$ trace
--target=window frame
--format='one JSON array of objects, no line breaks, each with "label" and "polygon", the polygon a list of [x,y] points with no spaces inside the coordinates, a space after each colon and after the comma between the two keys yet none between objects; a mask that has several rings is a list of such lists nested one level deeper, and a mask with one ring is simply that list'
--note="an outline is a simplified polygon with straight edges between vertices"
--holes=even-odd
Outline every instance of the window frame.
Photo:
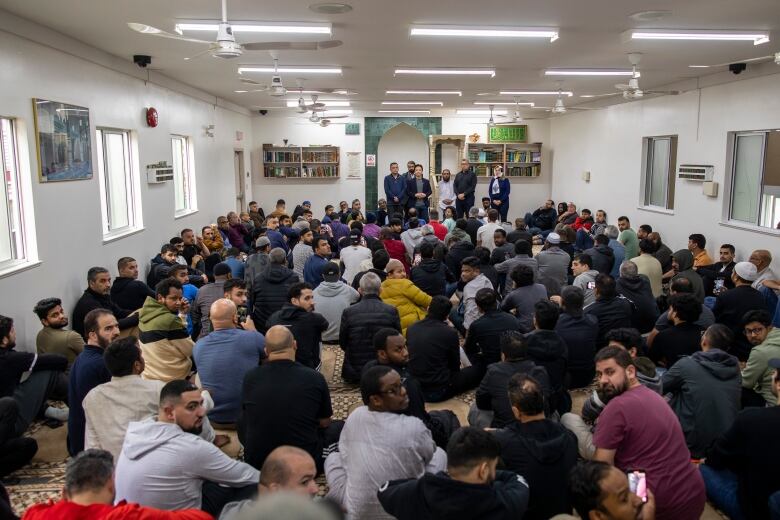
[{"label": "window frame", "polygon": [[[678,135],[659,135],[657,136],[647,136],[642,138],[642,174],[639,207],[646,210],[673,213],[675,197]],[[654,143],[661,140],[669,140],[669,156],[667,162],[667,170],[664,182],[665,202],[663,206],[651,203],[652,189],[652,183],[654,176]]]},{"label": "window frame", "polygon": [[[175,218],[186,216],[194,213],[198,211],[197,204],[197,196],[194,167],[194,158],[192,142],[192,138],[188,136],[180,134],[171,134],[171,145],[174,191],[174,214]],[[174,141],[179,140],[183,143],[182,165],[183,167],[182,177],[184,208],[176,208],[176,163],[173,159],[174,151]]]},{"label": "window frame", "polygon": [[[104,241],[109,241],[129,235],[143,229],[143,221],[139,170],[134,133],[130,130],[110,127],[96,127],[95,132],[97,144],[96,149],[98,156],[98,174],[100,190],[103,237]],[[114,228],[111,225],[111,211],[110,180],[108,176],[108,158],[106,152],[106,134],[123,136],[126,201],[128,213],[128,225]]]}]

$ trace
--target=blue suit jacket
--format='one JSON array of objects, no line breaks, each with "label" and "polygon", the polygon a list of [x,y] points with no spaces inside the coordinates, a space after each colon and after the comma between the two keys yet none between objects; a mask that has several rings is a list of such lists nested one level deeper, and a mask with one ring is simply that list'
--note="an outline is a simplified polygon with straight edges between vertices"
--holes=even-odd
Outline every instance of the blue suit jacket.
[{"label": "blue suit jacket", "polygon": [[497,199],[502,201],[502,203],[507,203],[509,199],[510,189],[511,191],[511,185],[509,179],[503,178],[498,179],[499,187],[499,192],[494,195],[492,191],[496,180],[494,176],[490,181],[488,189],[488,197],[492,200],[490,201]]},{"label": "blue suit jacket", "polygon": [[388,174],[384,179],[384,189],[388,205],[396,204],[393,201],[393,197],[397,197],[399,200],[399,204],[405,205],[407,201],[407,187],[405,174],[399,174],[397,178],[393,178],[392,174]]},{"label": "blue suit jacket", "polygon": [[[417,192],[416,179],[412,179],[407,181],[407,186],[406,191],[408,199],[408,206],[413,207],[416,205],[417,199],[414,197]],[[429,206],[429,198],[432,193],[432,191],[429,180],[422,178],[423,186],[423,192],[428,197],[423,200],[425,208]]]}]

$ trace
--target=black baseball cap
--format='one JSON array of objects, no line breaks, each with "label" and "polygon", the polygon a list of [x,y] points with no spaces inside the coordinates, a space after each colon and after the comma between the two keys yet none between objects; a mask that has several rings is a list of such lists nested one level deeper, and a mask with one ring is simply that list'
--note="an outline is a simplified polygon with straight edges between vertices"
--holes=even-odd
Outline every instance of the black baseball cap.
[{"label": "black baseball cap", "polygon": [[340,276],[340,271],[339,266],[333,262],[329,262],[324,265],[321,272],[324,280],[328,282],[334,282],[339,280]]}]

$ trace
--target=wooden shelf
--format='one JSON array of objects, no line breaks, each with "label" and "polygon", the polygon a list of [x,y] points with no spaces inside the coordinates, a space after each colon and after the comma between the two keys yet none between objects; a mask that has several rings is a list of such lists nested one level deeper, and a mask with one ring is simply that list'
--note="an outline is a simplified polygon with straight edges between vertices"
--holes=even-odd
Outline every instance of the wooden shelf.
[{"label": "wooden shelf", "polygon": [[474,166],[478,177],[487,179],[491,177],[490,167],[500,165],[504,167],[504,176],[508,178],[539,177],[541,173],[541,143],[518,144],[470,143],[467,146],[467,157]]},{"label": "wooden shelf", "polygon": [[[297,146],[282,147],[269,144],[263,144],[263,177],[270,179],[304,179],[309,180],[336,179],[340,178],[340,148],[331,146],[311,146],[307,147]],[[319,161],[313,159],[324,159]]]}]

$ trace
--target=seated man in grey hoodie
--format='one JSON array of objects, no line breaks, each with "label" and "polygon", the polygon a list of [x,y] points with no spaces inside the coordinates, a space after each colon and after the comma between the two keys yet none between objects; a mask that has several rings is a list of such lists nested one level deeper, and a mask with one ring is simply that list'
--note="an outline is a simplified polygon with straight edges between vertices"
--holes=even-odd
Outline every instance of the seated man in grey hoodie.
[{"label": "seated man in grey hoodie", "polygon": [[323,281],[313,291],[315,309],[328,321],[328,327],[322,334],[322,342],[338,343],[342,312],[360,299],[359,292],[342,281],[339,266],[333,262],[329,262],[322,268],[322,275]]},{"label": "seated man in grey hoodie", "polygon": [[574,256],[571,266],[572,271],[575,277],[572,284],[574,286],[582,289],[584,296],[584,302],[583,306],[587,306],[591,304],[595,301],[595,284],[596,277],[600,274],[599,271],[593,269],[593,261],[589,254],[581,253]]},{"label": "seated man in grey hoodie", "polygon": [[116,499],[139,503],[160,509],[171,510],[199,508],[217,517],[227,502],[249,498],[255,493],[260,473],[248,464],[234,460],[212,444],[198,437],[204,423],[206,412],[200,390],[186,380],[175,380],[166,384],[161,391],[158,416],[129,424],[116,470]]}]

